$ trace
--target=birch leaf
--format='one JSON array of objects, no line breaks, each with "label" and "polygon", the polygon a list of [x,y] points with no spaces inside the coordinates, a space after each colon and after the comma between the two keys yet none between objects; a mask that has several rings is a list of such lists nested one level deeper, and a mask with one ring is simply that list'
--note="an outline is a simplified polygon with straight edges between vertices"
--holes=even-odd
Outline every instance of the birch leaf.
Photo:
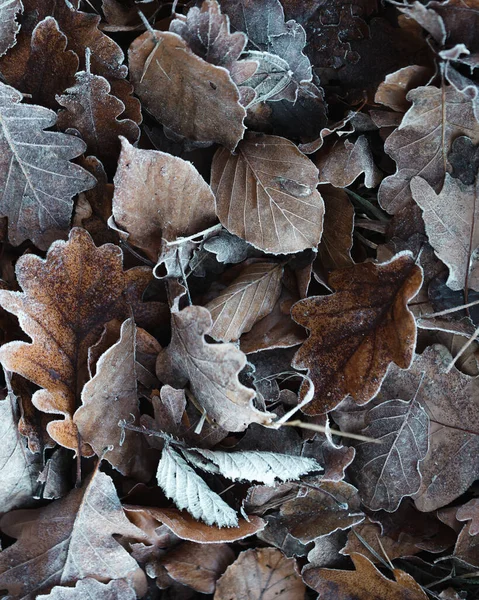
[{"label": "birch leaf", "polygon": [[237,340],[243,333],[251,330],[254,324],[271,312],[281,293],[281,279],[283,272],[283,266],[277,263],[269,262],[257,262],[247,266],[238,277],[224,290],[220,293],[218,297],[209,302],[205,307],[210,311],[213,321],[213,327],[209,333],[214,339],[227,342]]},{"label": "birch leaf", "polygon": [[209,525],[217,525],[221,527],[234,527],[238,525],[238,518],[236,513],[229,505],[224,502],[220,496],[211,490],[203,480],[176,451],[169,447],[165,447],[157,470],[157,482],[167,497],[173,500],[179,509],[185,509],[194,517],[203,521]]},{"label": "birch leaf", "polygon": [[17,34],[20,28],[20,24],[16,19],[17,15],[23,11],[23,6],[21,0],[0,0],[0,56],[4,55],[15,43]]},{"label": "birch leaf", "polygon": [[45,249],[56,239],[65,237],[69,228],[73,205],[73,196],[95,185],[96,179],[85,170],[69,161],[85,151],[85,143],[76,137],[57,132],[42,131],[56,123],[56,113],[46,108],[21,104],[22,96],[18,91],[0,83],[0,215],[8,217],[9,239],[14,246],[30,238],[40,249]]}]

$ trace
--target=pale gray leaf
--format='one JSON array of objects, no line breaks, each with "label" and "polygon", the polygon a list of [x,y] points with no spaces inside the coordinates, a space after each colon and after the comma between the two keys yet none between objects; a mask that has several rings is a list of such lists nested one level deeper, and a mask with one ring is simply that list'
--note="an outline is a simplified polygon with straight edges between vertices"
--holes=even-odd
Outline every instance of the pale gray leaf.
[{"label": "pale gray leaf", "polygon": [[248,251],[252,249],[249,244],[239,237],[230,233],[226,230],[222,229],[218,234],[204,241],[203,245],[203,249],[215,255],[216,259],[219,263],[231,263],[236,264],[244,261],[248,256]]},{"label": "pale gray leaf", "polygon": [[125,579],[118,579],[111,581],[107,584],[103,583],[91,578],[86,578],[79,580],[75,587],[67,587],[55,586],[49,594],[37,596],[37,600],[134,600],[138,597]]},{"label": "pale gray leaf", "polygon": [[20,28],[20,24],[16,19],[17,15],[23,11],[23,5],[21,0],[0,0],[0,56],[3,56],[16,42],[16,36]]},{"label": "pale gray leaf", "polygon": [[246,60],[252,60],[258,62],[258,67],[255,73],[241,84],[255,90],[256,96],[252,104],[255,104],[266,101],[278,101],[284,99],[293,100],[297,89],[297,84],[293,83],[293,94],[291,94],[292,73],[287,62],[278,56],[267,52],[250,51],[246,55]]},{"label": "pale gray leaf", "polygon": [[178,508],[185,509],[194,517],[203,521],[209,525],[216,525],[220,527],[233,527],[238,525],[238,518],[236,513],[229,505],[224,502],[220,496],[211,490],[203,480],[176,451],[169,447],[165,447],[158,466],[157,477],[158,484],[162,489],[166,496],[174,501]]}]

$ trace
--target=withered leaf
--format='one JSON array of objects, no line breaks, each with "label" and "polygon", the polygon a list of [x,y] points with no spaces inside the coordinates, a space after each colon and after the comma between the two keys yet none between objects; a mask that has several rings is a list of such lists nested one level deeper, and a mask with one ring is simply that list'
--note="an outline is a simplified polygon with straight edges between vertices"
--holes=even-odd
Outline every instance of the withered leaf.
[{"label": "withered leaf", "polygon": [[451,173],[452,177],[456,178],[466,185],[471,185],[475,183],[479,164],[479,150],[467,136],[460,136],[453,141],[448,160],[452,168]]},{"label": "withered leaf", "polygon": [[215,222],[214,196],[210,188],[192,164],[180,158],[159,151],[135,149],[127,140],[122,138],[122,148],[114,181],[113,214],[116,225],[125,230],[129,235],[128,239],[131,244],[142,249],[149,258],[156,261],[162,247],[162,239],[173,241],[178,237],[192,235],[205,229]]},{"label": "withered leaf", "polygon": [[238,379],[238,374],[246,364],[246,356],[232,344],[210,344],[205,341],[204,336],[211,330],[212,320],[208,310],[199,306],[190,306],[180,311],[172,311],[172,338],[169,346],[159,354],[157,364],[157,377],[164,383],[177,387],[183,387],[189,382],[190,389],[199,405],[205,410],[209,418],[228,431],[242,431],[252,422],[264,424],[270,423],[273,415],[256,409],[252,403],[255,394],[253,390],[242,385]]},{"label": "withered leaf", "polygon": [[456,519],[459,521],[470,521],[468,531],[469,535],[474,536],[479,534],[479,501],[476,497],[459,508],[456,514]]},{"label": "withered leaf", "polygon": [[246,35],[241,32],[230,33],[229,18],[221,13],[220,6],[216,0],[204,0],[200,8],[193,6],[185,16],[179,15],[170,24],[169,30],[179,35],[183,38],[194,53],[209,63],[229,69],[240,56],[243,51],[247,41]]},{"label": "withered leaf", "polygon": [[101,356],[97,364],[95,376],[85,384],[81,394],[82,406],[75,412],[73,419],[84,442],[88,443],[98,456],[102,456],[106,447],[110,449],[103,457],[123,475],[146,481],[150,479],[154,471],[154,456],[148,452],[148,446],[143,435],[126,429],[121,440],[122,431],[118,425],[120,421],[129,421],[133,418],[136,423],[140,416],[138,401],[136,361],[136,326],[131,318],[123,323],[119,340]]},{"label": "withered leaf", "polygon": [[224,227],[261,250],[274,254],[284,254],[293,253],[316,246],[321,238],[324,209],[322,198],[316,189],[318,182],[318,171],[312,162],[289,140],[280,137],[249,133],[238,146],[237,153],[233,155],[226,149],[219,149],[212,160],[211,186],[216,196],[216,209],[218,217]]},{"label": "withered leaf", "polygon": [[446,174],[444,186],[439,194],[422,178],[416,177],[411,180],[411,190],[415,201],[423,211],[423,216],[429,241],[438,257],[446,264],[449,269],[447,284],[452,290],[473,289],[479,292],[479,266],[476,255],[479,244],[479,204],[477,200],[479,192],[479,181],[472,185],[464,185],[461,181]]},{"label": "withered leaf", "polygon": [[329,296],[310,297],[300,301],[293,306],[292,315],[295,321],[310,330],[310,336],[297,353],[292,364],[296,368],[307,368],[315,387],[315,399],[303,409],[308,414],[324,413],[332,409],[349,394],[359,403],[365,403],[377,393],[390,363],[395,362],[400,368],[407,369],[412,362],[416,337],[416,327],[414,318],[407,306],[408,301],[415,296],[422,283],[422,269],[417,266],[409,253],[404,253],[383,264],[364,263],[332,272],[328,281],[335,293]]},{"label": "withered leaf", "polygon": [[78,132],[87,145],[87,153],[95,156],[104,164],[108,171],[114,172],[120,151],[119,135],[134,143],[139,139],[140,131],[137,124],[133,120],[117,118],[123,113],[125,106],[120,100],[110,93],[111,89],[109,83],[104,77],[93,75],[89,70],[76,73],[74,86],[66,90],[65,95],[55,97],[57,101],[64,109],[59,112],[57,126],[62,130],[70,130],[70,132]]},{"label": "withered leaf", "polygon": [[479,143],[479,124],[474,114],[472,101],[452,87],[439,88],[428,86],[410,91],[407,95],[407,100],[413,102],[412,106],[405,115],[398,129],[387,138],[384,149],[397,163],[397,172],[382,181],[379,191],[379,200],[382,207],[390,213],[395,214],[412,200],[410,181],[415,176],[422,176],[438,193],[442,187],[446,173],[447,164],[446,159],[451,149],[451,144],[456,137],[463,135],[470,137],[474,144]]},{"label": "withered leaf", "polygon": [[37,479],[43,463],[41,454],[31,452],[27,445],[27,440],[20,433],[18,429],[19,412],[14,395],[9,393],[6,398],[0,401],[0,437],[1,441],[0,450],[0,513],[7,512],[15,508],[27,506],[32,503],[32,499],[37,486]]},{"label": "withered leaf", "polygon": [[40,249],[46,249],[52,241],[65,236],[69,228],[73,205],[72,196],[94,186],[96,181],[93,176],[70,160],[80,155],[85,150],[85,144],[76,137],[57,132],[46,132],[42,130],[55,124],[56,116],[54,112],[46,108],[21,104],[22,94],[10,87],[0,83],[0,215],[8,217],[9,239],[14,246],[30,238]]},{"label": "withered leaf", "polygon": [[399,569],[393,569],[396,582],[388,579],[378,571],[371,561],[361,554],[353,553],[351,557],[357,570],[352,571],[312,568],[307,568],[303,573],[303,578],[307,584],[315,590],[321,593],[322,600],[349,600],[353,598],[357,600],[400,600],[427,600],[426,594],[410,575]]},{"label": "withered leaf", "polygon": [[107,475],[96,470],[81,487],[73,490],[69,495],[42,508],[12,512],[2,518],[0,524],[3,532],[19,540],[0,554],[0,586],[7,590],[12,598],[34,599],[38,593],[46,593],[57,585],[73,585],[80,579],[90,577],[99,580],[125,579],[140,595],[146,591],[146,577],[135,561],[112,536],[116,534],[140,540],[144,535],[140,530],[128,521],[124,514],[112,481]]},{"label": "withered leaf", "polygon": [[379,85],[374,98],[376,103],[380,103],[387,106],[395,111],[401,112],[405,112],[410,108],[411,104],[406,97],[408,92],[426,83],[431,74],[427,67],[416,65],[412,65],[403,68],[393,73],[387,75],[384,81]]},{"label": "withered leaf", "polygon": [[255,323],[271,312],[281,293],[281,279],[283,271],[283,264],[272,262],[256,262],[246,266],[239,276],[213,300],[206,305],[212,316],[213,326],[209,333],[214,339],[227,342],[237,340],[243,333],[251,330]]},{"label": "withered leaf", "polygon": [[32,343],[16,341],[3,345],[0,351],[0,360],[7,369],[20,374],[42,388],[34,393],[32,400],[35,406],[42,412],[65,415],[65,420],[54,420],[47,425],[48,432],[60,445],[77,450],[78,446],[78,431],[71,417],[80,403],[81,390],[88,377],[87,367],[88,349],[98,338],[104,324],[113,318],[123,319],[129,312],[127,292],[130,283],[138,269],[124,273],[122,267],[122,253],[118,246],[110,244],[97,248],[85,230],[74,228],[67,242],[60,241],[52,244],[45,260],[31,254],[23,256],[17,263],[16,274],[23,293],[1,290],[0,301],[3,308],[17,315],[23,329],[32,339]]},{"label": "withered leaf", "polygon": [[421,481],[419,470],[419,462],[425,458],[428,448],[429,418],[423,407],[415,400],[408,401],[393,399],[370,408],[365,416],[366,428],[361,432],[366,436],[382,443],[364,442],[356,443],[356,458],[352,468],[363,504],[373,510],[385,510],[391,512],[396,510],[404,496],[411,496],[418,491]]},{"label": "withered leaf", "polygon": [[120,600],[135,600],[137,596],[134,590],[125,579],[116,579],[111,581],[107,584],[102,583],[95,579],[91,578],[79,579],[75,587],[71,587],[55,586],[49,594],[37,596],[37,600]]},{"label": "withered leaf", "polygon": [[322,266],[328,270],[333,270],[349,266],[353,263],[350,252],[353,244],[354,208],[346,193],[343,190],[337,189],[330,185],[322,185],[320,188],[325,206],[325,212],[322,237],[318,249],[319,259]]},{"label": "withered leaf", "polygon": [[260,548],[243,551],[233,564],[229,566],[223,576],[218,580],[214,600],[241,600],[245,598],[260,598],[264,600],[299,600],[304,597],[305,587],[297,571],[296,560],[287,557],[279,550],[274,548]]},{"label": "withered leaf", "polygon": [[[185,41],[175,33],[156,31],[154,39],[150,32],[146,32],[134,40],[129,49],[130,76],[136,93],[147,110],[164,125],[179,135],[198,142],[218,142],[233,151],[243,136],[245,128],[243,122],[246,112],[239,102],[240,94],[229,73],[225,68],[210,64],[192,52]],[[192,119],[193,114],[202,117]]]},{"label": "withered leaf", "polygon": [[8,49],[14,45],[16,40],[16,35],[20,28],[20,24],[16,19],[18,14],[23,11],[23,6],[21,0],[2,0],[0,7],[0,56],[6,53]]}]

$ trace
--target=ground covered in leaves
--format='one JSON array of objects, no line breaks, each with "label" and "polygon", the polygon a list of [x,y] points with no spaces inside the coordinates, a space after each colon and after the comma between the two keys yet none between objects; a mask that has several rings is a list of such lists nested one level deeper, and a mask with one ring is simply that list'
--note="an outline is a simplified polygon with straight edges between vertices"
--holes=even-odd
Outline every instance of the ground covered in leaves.
[{"label": "ground covered in leaves", "polygon": [[284,600],[472,600],[479,597],[479,354],[475,339],[479,331],[479,78],[479,1],[281,0],[207,0],[187,3],[156,0],[0,0],[0,364],[0,595],[12,600],[124,600],[145,599]]}]

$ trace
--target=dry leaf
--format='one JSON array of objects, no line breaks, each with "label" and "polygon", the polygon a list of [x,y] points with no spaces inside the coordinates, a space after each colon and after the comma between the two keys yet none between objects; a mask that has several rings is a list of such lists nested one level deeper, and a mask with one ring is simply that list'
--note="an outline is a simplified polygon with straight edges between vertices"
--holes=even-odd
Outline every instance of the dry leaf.
[{"label": "dry leaf", "polygon": [[[208,63],[193,53],[182,38],[175,33],[156,31],[154,36],[148,31],[133,41],[129,50],[130,75],[136,93],[147,110],[164,125],[179,135],[198,142],[218,142],[233,151],[242,138],[245,130],[243,123],[246,112],[239,102],[240,94],[229,73],[226,69]],[[192,114],[201,115],[200,119],[192,118]]]},{"label": "dry leaf", "polygon": [[245,332],[250,331],[255,324],[272,311],[281,293],[281,280],[283,272],[283,265],[275,262],[255,262],[246,266],[239,276],[224,290],[214,299],[205,306],[211,314],[213,325],[209,335],[215,339],[227,342],[236,340]]},{"label": "dry leaf", "polygon": [[69,161],[84,152],[85,144],[75,137],[56,132],[43,132],[45,128],[53,126],[56,121],[55,112],[41,107],[21,104],[22,96],[18,91],[0,83],[0,215],[8,217],[9,239],[14,246],[30,238],[40,249],[46,249],[52,241],[65,236],[69,228],[73,205],[72,196],[94,186],[96,181],[88,172]]},{"label": "dry leaf", "polygon": [[215,155],[212,166],[211,185],[216,197],[216,208],[218,217],[224,227],[261,250],[274,254],[284,254],[293,253],[316,246],[321,238],[324,206],[321,196],[317,191],[318,173],[314,165],[292,142],[280,137],[249,133],[238,146],[237,153],[233,155],[226,149],[219,149]]},{"label": "dry leaf", "polygon": [[163,152],[136,149],[126,139],[122,139],[122,148],[115,178],[115,193],[113,199],[113,214],[116,224],[129,234],[128,241],[133,245],[142,249],[149,258],[156,261],[162,247],[162,238],[173,242],[177,237],[188,236],[199,232],[215,223],[214,197],[209,186],[191,163]]},{"label": "dry leaf", "polygon": [[474,536],[479,535],[479,500],[476,498],[471,500],[458,509],[456,515],[457,521],[470,521],[469,525],[468,530],[469,535]]},{"label": "dry leaf", "polygon": [[332,272],[328,281],[335,293],[330,296],[317,296],[298,301],[291,310],[294,320],[310,330],[310,336],[295,356],[293,367],[301,369],[307,368],[315,388],[315,399],[303,409],[308,414],[320,414],[332,409],[350,393],[358,403],[365,403],[377,393],[390,363],[394,362],[403,369],[407,369],[412,361],[416,337],[416,327],[413,315],[406,305],[416,294],[422,284],[422,269],[417,266],[409,253],[405,253],[384,264],[365,263]]},{"label": "dry leaf", "polygon": [[128,275],[123,272],[121,250],[116,246],[108,244],[98,249],[93,243],[88,233],[81,229],[73,229],[67,242],[57,242],[52,245],[45,260],[32,254],[23,256],[17,263],[16,274],[24,293],[5,291],[0,291],[0,304],[7,310],[18,316],[22,329],[33,339],[32,343],[16,341],[3,346],[0,351],[0,359],[6,369],[20,374],[42,388],[34,393],[32,400],[35,406],[43,412],[64,415],[66,419],[49,422],[47,429],[50,435],[62,446],[76,450],[78,446],[78,431],[71,417],[80,403],[80,394],[87,377],[87,356],[89,347],[97,340],[104,324],[113,318],[121,318],[128,315],[129,309],[126,293],[132,271]]},{"label": "dry leaf", "polygon": [[229,566],[224,574],[217,583],[214,600],[242,600],[247,598],[253,600],[303,600],[305,593],[305,588],[298,573],[295,559],[286,558],[282,552],[273,548],[248,549],[241,553],[235,562]]},{"label": "dry leaf", "polygon": [[432,74],[425,66],[412,65],[404,67],[393,73],[387,75],[384,81],[379,85],[374,98],[375,102],[385,105],[395,111],[401,112],[405,112],[410,108],[411,103],[406,97],[408,92],[420,86],[425,85]]},{"label": "dry leaf", "polygon": [[350,252],[352,247],[353,241],[354,209],[347,195],[343,190],[337,189],[329,185],[321,185],[320,190],[325,206],[325,212],[323,230],[321,241],[318,247],[319,258],[322,266],[328,270],[333,270],[349,266],[353,263]]},{"label": "dry leaf", "polygon": [[23,6],[21,0],[2,0],[0,7],[0,56],[4,55],[16,42],[16,36],[20,28],[20,23],[16,20],[18,15],[23,11]]},{"label": "dry leaf", "polygon": [[188,381],[192,393],[201,408],[205,410],[209,419],[229,431],[242,431],[252,422],[264,424],[270,423],[273,415],[254,408],[252,401],[255,395],[254,391],[242,385],[238,379],[238,374],[246,364],[246,356],[232,344],[210,344],[205,341],[204,336],[211,330],[212,322],[211,317],[207,309],[197,306],[190,306],[180,311],[172,311],[172,338],[169,346],[159,354],[157,364],[157,377],[164,383],[177,387],[184,387]]},{"label": "dry leaf", "polygon": [[125,579],[140,595],[146,592],[146,577],[135,561],[112,536],[117,534],[136,539],[144,537],[143,533],[128,521],[123,512],[112,481],[106,474],[96,471],[81,487],[74,489],[69,495],[42,508],[12,512],[2,518],[0,524],[3,532],[19,540],[0,554],[0,586],[8,591],[12,598],[34,599],[38,593],[46,593],[57,585],[73,585],[80,579],[91,577],[98,580]]},{"label": "dry leaf", "polygon": [[37,596],[37,600],[131,600],[135,600],[137,596],[134,590],[125,579],[116,579],[106,584],[100,582],[95,579],[90,578],[86,578],[78,581],[75,587],[65,587],[55,586],[49,594]]},{"label": "dry leaf", "polygon": [[475,185],[464,185],[461,181],[446,174],[444,186],[439,194],[422,178],[416,177],[411,180],[411,189],[414,199],[422,210],[429,242],[433,247],[436,254],[449,268],[449,277],[446,284],[453,290],[472,289],[479,291],[479,267],[477,263],[476,253],[479,245],[479,232],[476,226],[479,219],[479,204],[477,200],[479,182]]}]

